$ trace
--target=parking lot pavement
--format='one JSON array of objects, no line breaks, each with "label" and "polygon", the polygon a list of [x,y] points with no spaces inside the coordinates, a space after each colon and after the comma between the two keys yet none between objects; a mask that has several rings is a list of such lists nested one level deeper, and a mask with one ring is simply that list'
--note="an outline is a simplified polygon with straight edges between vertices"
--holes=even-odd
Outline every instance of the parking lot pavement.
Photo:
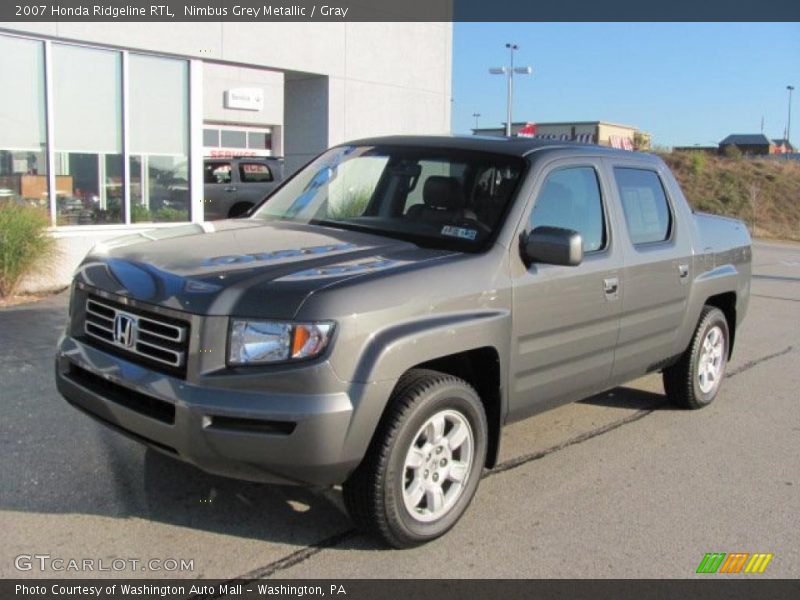
[{"label": "parking lot pavement", "polygon": [[419,549],[388,551],[353,530],[342,509],[340,493],[244,483],[208,475],[146,449],[103,428],[67,405],[55,391],[52,374],[53,349],[66,311],[66,296],[58,295],[36,304],[0,310],[0,392],[4,410],[0,425],[0,527],[4,540],[0,554],[0,576],[109,576],[108,571],[91,573],[18,571],[13,563],[20,554],[43,554],[68,559],[193,559],[191,572],[124,570],[118,576],[258,577],[691,577],[705,552],[769,552],[775,555],[763,577],[800,577],[800,501],[800,245],[757,243],[755,250],[752,295],[748,317],[737,336],[736,351],[720,396],[710,408],[697,412],[675,410],[666,403],[658,376],[649,376],[605,394],[520,422],[505,429],[500,468],[486,474],[474,502],[460,524],[443,538]]}]

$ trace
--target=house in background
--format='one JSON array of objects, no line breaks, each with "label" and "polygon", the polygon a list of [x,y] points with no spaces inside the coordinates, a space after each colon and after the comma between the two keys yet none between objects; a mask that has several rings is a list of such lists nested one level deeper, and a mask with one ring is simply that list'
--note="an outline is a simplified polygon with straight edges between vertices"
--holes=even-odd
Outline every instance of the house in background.
[{"label": "house in background", "polygon": [[719,143],[719,153],[724,153],[727,147],[736,147],[742,154],[749,155],[765,155],[774,154],[776,146],[766,135],[761,133],[757,134],[732,134],[728,136]]},{"label": "house in background", "polygon": [[791,154],[797,151],[788,139],[772,139],[775,149],[774,153],[779,154]]}]

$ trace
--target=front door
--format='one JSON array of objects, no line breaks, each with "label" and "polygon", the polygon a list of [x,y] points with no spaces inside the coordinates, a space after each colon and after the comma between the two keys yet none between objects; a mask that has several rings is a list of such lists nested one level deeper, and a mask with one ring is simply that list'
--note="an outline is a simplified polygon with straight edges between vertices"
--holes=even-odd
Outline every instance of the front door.
[{"label": "front door", "polygon": [[560,160],[545,166],[539,174],[528,219],[520,230],[527,232],[542,224],[577,230],[583,238],[584,260],[580,265],[572,267],[541,264],[533,264],[526,268],[516,249],[512,250],[513,303],[512,358],[509,397],[510,417],[517,418],[586,396],[608,385],[611,375],[619,326],[622,280],[619,267],[622,263],[621,251],[611,227],[614,221],[608,190],[603,180],[600,158]]}]

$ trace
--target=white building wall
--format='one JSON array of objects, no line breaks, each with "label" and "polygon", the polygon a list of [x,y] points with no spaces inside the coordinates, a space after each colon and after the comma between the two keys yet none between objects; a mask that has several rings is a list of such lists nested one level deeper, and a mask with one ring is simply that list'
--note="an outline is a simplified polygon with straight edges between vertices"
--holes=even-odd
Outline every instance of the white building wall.
[{"label": "white building wall", "polygon": [[[284,118],[284,74],[278,71],[226,65],[206,61],[203,65],[203,121],[209,121],[258,126],[281,125]],[[263,91],[264,103],[262,110],[243,110],[226,108],[223,101],[224,93],[228,90],[237,88],[258,88]]]},{"label": "white building wall", "polygon": [[0,29],[42,35],[69,40],[231,63],[248,66],[329,76],[329,146],[356,137],[391,133],[450,133],[452,23],[255,23],[243,22],[149,23],[18,23],[0,22]]}]

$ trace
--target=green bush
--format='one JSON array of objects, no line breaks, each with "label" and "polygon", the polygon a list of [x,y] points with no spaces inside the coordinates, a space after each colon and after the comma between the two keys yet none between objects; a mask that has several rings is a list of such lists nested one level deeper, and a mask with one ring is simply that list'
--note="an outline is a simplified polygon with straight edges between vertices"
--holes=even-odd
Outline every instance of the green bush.
[{"label": "green bush", "polygon": [[49,218],[47,213],[39,208],[0,201],[0,296],[6,296],[13,293],[24,276],[43,266],[46,260],[53,257],[55,250],[55,240],[48,234]]},{"label": "green bush", "polygon": [[371,198],[371,191],[368,189],[349,189],[343,196],[328,204],[327,217],[336,220],[341,220],[361,216],[364,212]]},{"label": "green bush", "polygon": [[131,202],[131,222],[135,223],[142,222],[148,222],[152,220],[152,217],[149,209],[141,204]]},{"label": "green bush", "polygon": [[690,169],[693,175],[698,176],[702,175],[705,170],[707,161],[705,153],[701,152],[691,152],[691,164]]},{"label": "green bush", "polygon": [[723,153],[726,158],[733,159],[740,159],[743,155],[740,149],[736,145],[732,144],[729,144],[723,147]]},{"label": "green bush", "polygon": [[188,213],[184,210],[180,210],[168,207],[163,207],[156,211],[155,216],[155,220],[158,222],[179,222],[188,220]]}]

